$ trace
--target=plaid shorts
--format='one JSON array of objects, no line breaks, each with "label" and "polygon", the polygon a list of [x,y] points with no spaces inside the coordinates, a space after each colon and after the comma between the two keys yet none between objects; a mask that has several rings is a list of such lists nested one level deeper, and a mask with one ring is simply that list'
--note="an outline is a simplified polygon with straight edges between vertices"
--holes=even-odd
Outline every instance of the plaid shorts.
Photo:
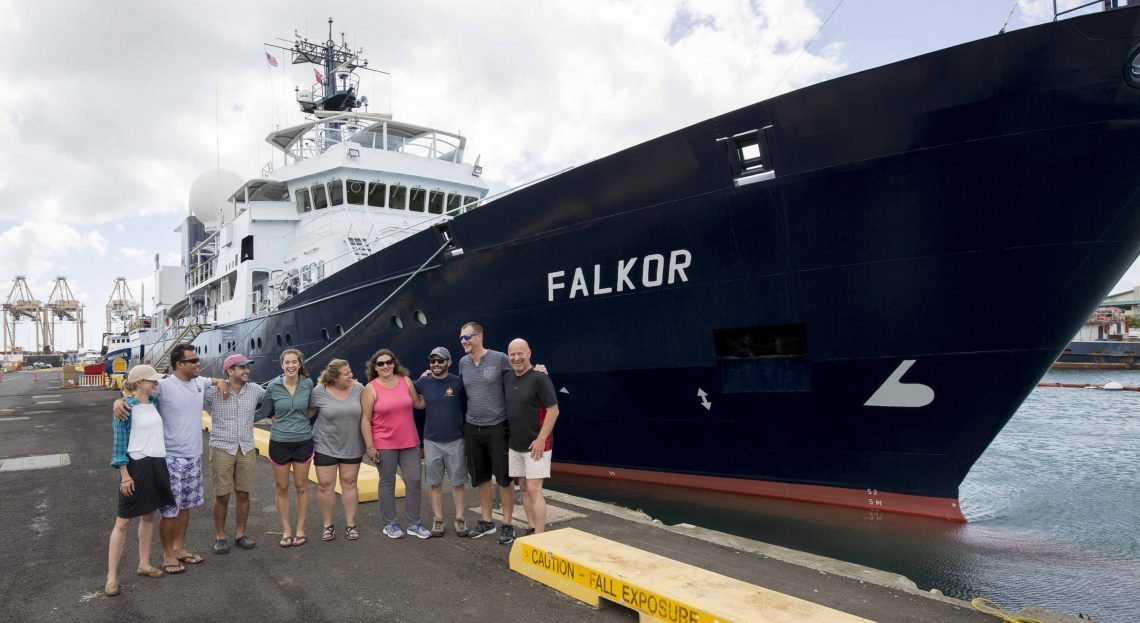
[{"label": "plaid shorts", "polygon": [[159,509],[164,518],[175,518],[181,510],[195,507],[204,504],[204,495],[201,457],[188,458],[167,456],[166,461],[169,473],[171,491],[174,497],[175,504],[171,506],[164,506]]}]

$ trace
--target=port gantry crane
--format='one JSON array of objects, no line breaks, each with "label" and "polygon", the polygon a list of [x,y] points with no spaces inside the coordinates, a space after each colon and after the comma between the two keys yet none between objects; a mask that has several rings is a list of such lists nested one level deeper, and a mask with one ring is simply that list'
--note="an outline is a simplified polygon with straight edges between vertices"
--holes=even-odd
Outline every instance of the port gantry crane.
[{"label": "port gantry crane", "polygon": [[84,329],[83,306],[74,296],[65,276],[57,276],[51,294],[45,307],[46,326],[45,327],[46,345],[58,350],[56,340],[56,322],[76,322],[76,351],[82,351],[84,347]]},{"label": "port gantry crane", "polygon": [[113,329],[113,324],[118,324],[121,328],[120,333],[124,333],[129,330],[132,321],[141,316],[140,304],[135,300],[124,277],[116,277],[113,291],[106,306],[106,334],[116,333]]},{"label": "port gantry crane", "polygon": [[45,326],[46,322],[46,312],[43,303],[33,296],[27,284],[25,277],[21,275],[15,277],[13,286],[2,308],[3,340],[3,352],[12,352],[19,349],[16,339],[16,326],[22,320],[30,320],[34,324],[36,345],[33,352],[40,353],[43,346],[48,344]]}]

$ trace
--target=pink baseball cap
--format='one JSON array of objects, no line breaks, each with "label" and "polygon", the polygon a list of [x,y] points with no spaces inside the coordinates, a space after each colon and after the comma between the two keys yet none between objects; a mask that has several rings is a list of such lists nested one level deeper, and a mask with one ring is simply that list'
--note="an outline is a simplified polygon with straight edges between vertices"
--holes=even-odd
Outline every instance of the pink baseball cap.
[{"label": "pink baseball cap", "polygon": [[224,361],[223,366],[223,370],[228,372],[233,366],[247,366],[255,363],[241,354],[234,354],[227,357]]}]

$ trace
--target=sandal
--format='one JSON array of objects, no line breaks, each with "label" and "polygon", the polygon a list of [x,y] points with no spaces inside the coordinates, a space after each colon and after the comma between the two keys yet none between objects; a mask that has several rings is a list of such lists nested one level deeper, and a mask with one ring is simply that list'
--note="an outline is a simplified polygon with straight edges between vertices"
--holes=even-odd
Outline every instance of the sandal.
[{"label": "sandal", "polygon": [[332,524],[324,527],[321,537],[322,541],[332,541],[335,537],[335,528]]},{"label": "sandal", "polygon": [[304,535],[298,535],[293,538],[292,546],[301,546],[305,544],[307,540]]},{"label": "sandal", "polygon": [[355,540],[359,539],[360,535],[358,531],[354,525],[346,525],[345,529],[345,533],[348,540]]},{"label": "sandal", "polygon": [[164,575],[163,571],[157,568],[153,567],[146,569],[140,567],[137,570],[137,575],[145,577],[155,578],[159,578]]},{"label": "sandal", "polygon": [[195,565],[200,564],[204,561],[202,557],[196,554],[192,554],[188,553],[187,555],[181,556],[177,558],[181,563]]},{"label": "sandal", "polygon": [[172,575],[184,573],[186,570],[184,566],[180,564],[163,564],[162,570],[168,575]]},{"label": "sandal", "polygon": [[291,547],[294,543],[293,537],[289,536],[283,536],[279,542],[280,547]]}]

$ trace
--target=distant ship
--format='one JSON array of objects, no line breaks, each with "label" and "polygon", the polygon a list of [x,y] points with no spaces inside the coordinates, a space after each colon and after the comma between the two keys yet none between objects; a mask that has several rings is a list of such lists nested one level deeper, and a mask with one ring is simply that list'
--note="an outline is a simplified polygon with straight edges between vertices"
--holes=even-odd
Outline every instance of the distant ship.
[{"label": "distant ship", "polygon": [[[367,64],[343,43],[298,41],[286,52],[295,64],[316,63],[324,80],[297,94],[306,122],[268,135],[278,159],[249,181],[214,171],[191,188],[192,214],[181,224],[183,266],[157,266],[154,313],[125,339],[133,357],[163,366],[173,342],[194,341],[209,374],[219,375],[222,357],[237,351],[253,358],[256,381],[274,377],[282,349],[300,347],[315,371],[336,356],[359,366],[377,347],[388,346],[416,371],[437,344],[459,352],[457,334],[468,319],[485,324],[491,348],[523,335],[552,372],[563,410],[553,451],[556,471],[788,498],[962,521],[957,489],[969,470],[1140,249],[1140,7],[1109,10],[1009,32],[808,87],[730,112],[491,198],[477,162],[467,162],[465,136],[363,111],[357,78]],[[1030,312],[1028,321],[996,322],[992,311],[1008,303]]]}]

